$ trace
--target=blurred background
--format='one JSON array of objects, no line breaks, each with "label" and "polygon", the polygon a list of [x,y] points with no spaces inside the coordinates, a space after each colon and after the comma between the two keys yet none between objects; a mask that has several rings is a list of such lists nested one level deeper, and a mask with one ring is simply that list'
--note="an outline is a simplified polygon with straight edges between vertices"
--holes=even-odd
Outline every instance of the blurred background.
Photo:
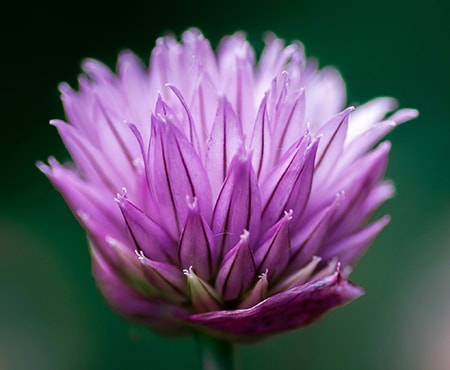
[{"label": "blurred background", "polygon": [[381,0],[376,2],[323,0],[317,1],[293,0],[163,1],[148,0],[145,4],[126,2],[97,3],[90,1],[27,4],[17,1],[2,11],[1,38],[1,86],[0,277],[0,369],[12,370],[127,369],[194,369],[199,366],[193,341],[189,339],[167,339],[125,321],[115,315],[102,299],[91,276],[89,256],[85,236],[58,194],[34,165],[52,154],[64,161],[68,156],[54,128],[48,125],[49,118],[64,118],[56,86],[62,80],[75,86],[81,60],[87,56],[100,59],[113,68],[119,51],[125,48],[132,49],[146,61],[157,37],[170,30],[178,35],[188,27],[197,26],[216,45],[222,35],[244,30],[257,50],[261,50],[264,31],[271,31],[288,41],[299,39],[305,44],[307,54],[318,58],[321,66],[334,65],[341,71],[347,84],[349,104],[364,102],[373,97],[384,95],[397,97],[401,106],[420,109],[420,118],[402,126],[388,136],[393,145],[388,175],[396,184],[397,196],[382,207],[382,211],[392,215],[392,221],[352,275],[353,280],[366,288],[366,295],[347,307],[330,313],[314,326],[274,338],[258,345],[239,347],[238,354],[241,369],[364,370],[410,369],[450,370],[450,52],[449,1]]}]

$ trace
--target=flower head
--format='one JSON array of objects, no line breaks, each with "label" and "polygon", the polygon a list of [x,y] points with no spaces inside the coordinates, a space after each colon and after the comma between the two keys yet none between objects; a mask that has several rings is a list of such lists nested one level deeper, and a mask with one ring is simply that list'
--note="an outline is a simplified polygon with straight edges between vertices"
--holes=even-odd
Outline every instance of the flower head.
[{"label": "flower head", "polygon": [[397,105],[392,98],[377,98],[357,108],[345,108],[345,86],[339,74],[334,68],[319,69],[314,61],[306,59],[300,42],[285,46],[281,40],[269,34],[259,62],[243,34],[223,38],[216,53],[198,30],[187,30],[180,43],[170,36],[157,40],[148,69],[128,50],[120,55],[116,74],[95,60],[85,60],[77,92],[64,83],[60,87],[68,123],[56,120],[50,122],[57,128],[76,165],[64,167],[51,157],[48,165],[38,165],[62,194],[88,235],[93,261],[93,271],[99,287],[110,304],[121,314],[165,333],[182,333],[195,329],[233,340],[253,340],[309,324],[331,309],[355,299],[364,292],[346,279],[351,269],[390,219],[386,216],[371,222],[371,215],[393,192],[393,185],[384,179],[390,143],[376,143],[397,125],[416,116],[416,110],[403,109],[385,118]]}]

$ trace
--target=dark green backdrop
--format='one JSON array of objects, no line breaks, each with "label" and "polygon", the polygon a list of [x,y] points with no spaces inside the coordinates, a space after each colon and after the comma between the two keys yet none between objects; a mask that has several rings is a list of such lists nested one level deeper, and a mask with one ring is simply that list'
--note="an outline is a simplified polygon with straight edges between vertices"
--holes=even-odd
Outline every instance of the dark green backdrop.
[{"label": "dark green backdrop", "polygon": [[29,4],[17,2],[2,10],[1,39],[1,91],[0,272],[0,369],[12,370],[121,369],[194,369],[198,366],[194,344],[190,339],[165,339],[115,316],[98,293],[90,273],[90,262],[84,234],[71,215],[60,197],[34,166],[35,161],[53,154],[63,160],[69,158],[54,129],[47,124],[50,118],[64,118],[56,85],[64,79],[74,86],[82,57],[95,57],[114,67],[117,52],[129,47],[146,60],[157,36],[167,31],[179,34],[189,26],[198,26],[215,45],[222,35],[244,29],[254,45],[260,49],[262,33],[270,29],[286,40],[300,39],[304,42],[308,55],[317,57],[322,66],[332,64],[339,68],[347,82],[349,103],[363,102],[375,96],[386,95],[397,97],[401,106],[419,108],[420,118],[399,128],[389,136],[393,146],[388,176],[396,182],[397,196],[382,208],[394,219],[353,274],[353,279],[367,288],[367,294],[350,306],[331,313],[313,327],[274,338],[259,345],[242,347],[238,351],[241,369],[278,369],[325,370],[450,369],[450,272],[450,122],[449,118],[450,76],[449,7],[445,1],[420,1],[380,0],[375,2],[322,0],[318,1],[177,1],[154,2],[149,0],[143,6],[127,1],[100,4],[92,1]]}]

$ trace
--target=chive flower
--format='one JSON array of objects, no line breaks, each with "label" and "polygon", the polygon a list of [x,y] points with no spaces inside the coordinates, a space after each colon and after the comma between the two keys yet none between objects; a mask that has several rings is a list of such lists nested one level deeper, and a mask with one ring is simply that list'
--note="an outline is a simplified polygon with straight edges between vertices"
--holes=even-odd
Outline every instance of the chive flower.
[{"label": "chive flower", "polygon": [[62,195],[88,236],[95,279],[107,302],[121,315],[165,334],[203,333],[230,341],[249,342],[309,324],[333,308],[346,304],[363,294],[363,289],[348,280],[349,274],[389,220],[387,215],[373,221],[372,214],[395,192],[392,183],[384,179],[391,144],[379,141],[398,124],[416,117],[417,111],[410,109],[396,110],[395,99],[382,97],[356,107],[345,107],[346,95],[344,83],[338,71],[330,67],[319,69],[316,61],[305,57],[302,43],[296,42],[288,45],[271,34],[266,35],[264,48],[259,59],[242,33],[223,38],[216,51],[198,30],[190,29],[182,35],[181,42],[170,36],[158,38],[147,68],[131,51],[121,52],[115,73],[96,60],[84,60],[77,92],[63,82],[60,87],[67,122],[52,119],[74,162],[65,166],[52,158],[38,166]]}]

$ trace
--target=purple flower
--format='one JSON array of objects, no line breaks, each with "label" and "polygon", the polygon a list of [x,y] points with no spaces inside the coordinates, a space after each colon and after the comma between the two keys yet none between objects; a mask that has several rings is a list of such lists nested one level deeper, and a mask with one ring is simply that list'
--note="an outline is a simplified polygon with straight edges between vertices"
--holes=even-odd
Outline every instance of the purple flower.
[{"label": "purple flower", "polygon": [[332,68],[318,69],[316,61],[305,59],[303,46],[297,42],[287,46],[273,35],[268,35],[259,62],[243,34],[223,38],[216,53],[198,30],[187,30],[179,43],[172,36],[158,39],[147,68],[129,50],[120,54],[116,74],[95,60],[85,60],[77,92],[64,83],[60,88],[68,122],[52,120],[76,164],[65,167],[50,157],[49,166],[39,163],[39,167],[62,194],[88,235],[93,263],[93,273],[104,296],[117,312],[163,333],[181,333],[198,330],[233,340],[253,340],[309,324],[331,309],[349,302],[362,294],[363,290],[347,280],[350,271],[390,219],[386,216],[371,222],[371,215],[394,191],[392,184],[384,179],[390,143],[376,143],[397,125],[417,116],[417,110],[404,109],[385,117],[397,104],[392,98],[378,98],[356,108],[345,108],[345,86],[338,71]]}]

